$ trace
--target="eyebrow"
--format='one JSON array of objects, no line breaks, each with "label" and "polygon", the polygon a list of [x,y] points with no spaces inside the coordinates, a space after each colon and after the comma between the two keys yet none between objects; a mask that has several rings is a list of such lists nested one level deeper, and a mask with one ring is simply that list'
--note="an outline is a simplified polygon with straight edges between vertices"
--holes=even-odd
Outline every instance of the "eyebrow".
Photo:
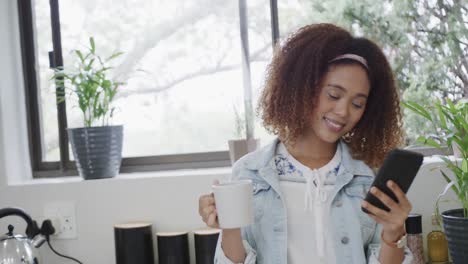
[{"label": "eyebrow", "polygon": [[[349,91],[342,86],[337,84],[328,84],[326,85],[332,87],[337,88],[345,92]],[[357,96],[359,97],[363,97],[367,99],[368,97],[367,95],[362,93],[358,93]]]}]

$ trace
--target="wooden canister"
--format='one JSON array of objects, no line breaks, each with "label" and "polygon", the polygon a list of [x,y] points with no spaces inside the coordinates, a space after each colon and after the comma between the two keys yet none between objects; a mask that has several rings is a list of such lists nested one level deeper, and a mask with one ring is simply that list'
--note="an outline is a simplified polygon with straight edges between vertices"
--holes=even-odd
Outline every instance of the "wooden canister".
[{"label": "wooden canister", "polygon": [[219,229],[203,229],[201,230],[197,230],[193,231],[194,237],[195,248],[196,264],[214,264],[214,256],[219,235],[220,231]]},{"label": "wooden canister", "polygon": [[188,232],[156,232],[157,239],[157,243],[159,264],[190,264],[189,252],[188,241]]},{"label": "wooden canister", "polygon": [[154,264],[154,253],[152,235],[152,224],[147,222],[136,222],[132,223],[114,224],[114,236],[115,244],[116,264]]}]

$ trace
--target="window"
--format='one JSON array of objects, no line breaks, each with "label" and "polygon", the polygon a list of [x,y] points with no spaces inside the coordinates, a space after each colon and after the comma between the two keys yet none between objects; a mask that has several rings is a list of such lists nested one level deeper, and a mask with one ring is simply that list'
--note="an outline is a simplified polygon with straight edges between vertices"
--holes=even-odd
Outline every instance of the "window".
[{"label": "window", "polygon": [[[377,42],[383,49],[393,68],[402,99],[415,101],[427,105],[435,98],[443,100],[448,97],[455,100],[468,96],[468,39],[467,35],[468,15],[468,8],[461,1],[395,0],[375,1],[367,0],[363,1],[343,0],[313,0],[309,1],[295,0],[278,1],[278,11],[280,39],[284,39],[288,33],[300,27],[311,23],[330,22],[346,28],[358,36],[364,36]],[[436,132],[428,122],[407,109],[403,109],[403,121],[406,138],[407,147],[426,155],[430,155],[451,153],[452,150],[444,151],[419,146],[416,142],[418,135],[423,134],[436,136]]]},{"label": "window", "polygon": [[[116,113],[112,124],[124,124],[124,138],[122,171],[222,166],[229,165],[227,141],[236,136],[235,111],[243,115],[245,82],[246,74],[250,79],[252,105],[256,104],[266,67],[272,53],[272,39],[270,2],[265,0],[247,1],[224,1],[218,0],[186,1],[122,1],[117,4],[109,0],[81,1],[36,0],[32,1],[18,1],[21,21],[23,53],[27,65],[36,65],[26,70],[33,165],[36,177],[74,174],[73,156],[65,135],[66,128],[83,126],[82,119],[75,103],[71,100],[66,101],[66,108],[56,104],[56,86],[51,79],[53,71],[51,67],[71,64],[74,49],[82,49],[90,36],[94,37],[97,50],[105,56],[119,50],[124,52],[115,66],[115,76],[124,83],[115,102]],[[260,121],[255,120],[256,136],[265,142],[271,137],[261,128]],[[240,25],[246,24],[248,38],[242,43]],[[249,51],[248,64],[243,66],[242,53],[244,49]]]},{"label": "window", "polygon": [[[227,141],[236,136],[235,111],[242,115],[246,107],[245,98],[252,98],[252,107],[256,107],[263,83],[266,67],[271,58],[273,45],[301,26],[312,23],[329,22],[345,27],[357,35],[363,35],[381,44],[393,67],[404,99],[427,100],[428,95],[460,97],[467,95],[468,80],[466,36],[462,35],[467,24],[468,10],[455,1],[442,4],[432,0],[397,1],[303,0],[250,0],[228,1],[218,0],[180,1],[158,0],[123,0],[118,3],[107,0],[62,1],[56,0],[18,0],[28,106],[32,165],[37,177],[75,174],[72,154],[66,138],[66,128],[82,126],[81,119],[73,100],[57,106],[55,92],[57,88],[51,80],[51,63],[57,66],[70,64],[72,50],[83,47],[91,35],[95,38],[97,49],[105,55],[118,50],[125,52],[115,66],[115,75],[126,84],[122,86],[115,104],[118,110],[112,123],[124,125],[124,139],[122,171],[208,167],[229,165]],[[422,121],[410,113],[405,112],[405,127],[411,144],[417,132],[432,133]],[[262,128],[260,120],[254,119],[255,135],[264,143],[273,138]],[[443,20],[450,14],[451,20]]]}]

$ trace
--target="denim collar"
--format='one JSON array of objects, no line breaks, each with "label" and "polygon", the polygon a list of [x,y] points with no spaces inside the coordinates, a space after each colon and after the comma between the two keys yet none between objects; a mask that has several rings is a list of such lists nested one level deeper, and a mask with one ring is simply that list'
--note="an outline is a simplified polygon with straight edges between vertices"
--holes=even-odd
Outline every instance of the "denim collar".
[{"label": "denim collar", "polygon": [[[277,137],[269,144],[263,147],[250,155],[249,158],[244,160],[244,164],[245,168],[258,172],[275,190],[279,192],[279,177],[276,171],[276,166],[274,160],[274,158],[277,146],[280,141]],[[341,165],[337,175],[337,185],[343,186],[344,185],[352,180],[353,176],[357,175],[373,177],[374,173],[363,161],[353,159],[351,155],[348,147],[344,142],[340,140],[337,147],[341,148],[342,154]]]}]

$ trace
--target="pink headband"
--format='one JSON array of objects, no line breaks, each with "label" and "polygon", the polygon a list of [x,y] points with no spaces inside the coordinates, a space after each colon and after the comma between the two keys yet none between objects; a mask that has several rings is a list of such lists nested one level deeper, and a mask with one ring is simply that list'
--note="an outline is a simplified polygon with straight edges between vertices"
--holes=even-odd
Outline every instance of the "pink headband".
[{"label": "pink headband", "polygon": [[358,62],[362,65],[368,70],[369,70],[366,59],[361,56],[354,54],[346,53],[348,54],[345,54],[338,56],[335,58],[329,61],[329,63],[330,63],[341,60],[346,59],[348,59],[353,60]]}]

